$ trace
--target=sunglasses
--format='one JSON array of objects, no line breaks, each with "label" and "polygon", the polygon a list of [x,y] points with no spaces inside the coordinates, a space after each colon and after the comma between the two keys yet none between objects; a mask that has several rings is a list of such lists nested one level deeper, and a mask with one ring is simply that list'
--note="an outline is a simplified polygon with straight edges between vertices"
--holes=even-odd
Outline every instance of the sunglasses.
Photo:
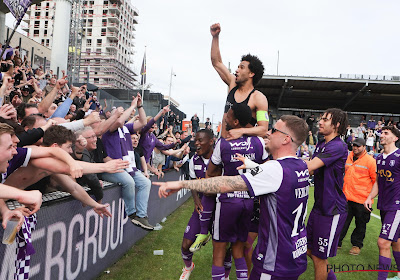
[{"label": "sunglasses", "polygon": [[279,132],[290,137],[291,141],[294,142],[293,138],[287,133],[273,127],[271,129],[271,134],[274,134],[275,132]]}]

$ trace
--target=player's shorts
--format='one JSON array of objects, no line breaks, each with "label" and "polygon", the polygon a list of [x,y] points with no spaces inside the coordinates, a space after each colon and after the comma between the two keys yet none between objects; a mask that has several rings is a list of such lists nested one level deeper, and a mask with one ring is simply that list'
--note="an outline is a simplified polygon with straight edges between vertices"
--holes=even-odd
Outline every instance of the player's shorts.
[{"label": "player's shorts", "polygon": [[250,275],[249,280],[297,280],[299,276],[291,277],[286,277],[288,276],[283,277],[275,276],[265,273],[260,272],[253,268]]},{"label": "player's shorts", "polygon": [[252,200],[254,201],[253,214],[250,225],[249,232],[253,232],[258,233],[259,222],[260,208],[260,204],[259,197],[256,197]]},{"label": "player's shorts", "polygon": [[379,237],[390,241],[397,241],[399,237],[400,231],[399,223],[400,221],[400,210],[389,211],[385,211],[381,210],[380,212],[382,225],[381,231]]},{"label": "player's shorts", "polygon": [[197,211],[193,211],[192,215],[189,221],[185,230],[184,235],[183,237],[192,241],[195,241],[196,239],[196,234],[199,234],[200,232],[200,226],[199,213],[198,215]]},{"label": "player's shorts", "polygon": [[253,214],[253,204],[254,204],[252,199],[242,199],[240,202],[236,203],[223,202],[217,201],[216,205],[215,216],[213,226],[213,240],[221,242],[233,242],[239,241],[246,242],[250,226],[250,222]]},{"label": "player's shorts", "polygon": [[308,248],[312,250],[312,255],[313,255],[321,259],[326,259],[329,257],[333,257],[336,255],[340,234],[344,225],[348,213],[336,214],[338,215],[328,216],[322,215],[313,210],[312,210],[309,217],[306,229],[307,233]]}]

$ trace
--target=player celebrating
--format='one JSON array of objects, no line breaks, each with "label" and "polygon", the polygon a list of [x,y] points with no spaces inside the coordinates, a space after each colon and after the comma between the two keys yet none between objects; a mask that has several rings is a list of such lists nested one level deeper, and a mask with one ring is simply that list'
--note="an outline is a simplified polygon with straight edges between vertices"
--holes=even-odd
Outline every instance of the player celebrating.
[{"label": "player celebrating", "polygon": [[[390,248],[392,245],[393,253],[397,267],[400,268],[400,241],[398,241],[400,230],[399,224],[400,220],[400,158],[400,151],[395,144],[400,139],[400,131],[393,126],[384,126],[380,138],[380,143],[383,147],[383,153],[379,154],[376,159],[377,163],[377,178],[369,195],[363,205],[371,212],[372,206],[372,199],[379,193],[379,197],[377,206],[380,211],[382,225],[381,232],[378,239],[379,257],[379,265],[382,270],[387,270],[391,265],[391,255]],[[386,279],[388,271],[380,271],[378,274],[378,280]]]},{"label": "player celebrating", "polygon": [[325,111],[319,123],[319,133],[323,135],[325,140],[318,143],[312,159],[307,164],[310,173],[314,171],[315,191],[315,203],[308,219],[307,230],[308,244],[309,248],[307,253],[312,259],[314,263],[315,275],[315,279],[321,280],[330,279],[337,279],[332,270],[327,272],[328,257],[332,257],[336,255],[339,237],[347,216],[347,201],[343,191],[345,163],[348,155],[347,146],[340,138],[346,131],[348,121],[346,113],[339,109],[333,108]]},{"label": "player celebrating", "polygon": [[295,116],[282,116],[273,129],[267,134],[270,141],[267,145],[267,150],[272,154],[274,159],[266,162],[244,174],[236,176],[225,176],[193,181],[157,182],[152,184],[160,186],[159,195],[165,197],[183,188],[193,189],[207,193],[225,193],[235,191],[249,191],[250,195],[260,196],[260,222],[258,243],[253,254],[253,262],[254,266],[250,276],[249,280],[263,279],[294,280],[307,269],[306,251],[307,247],[307,241],[304,223],[309,190],[307,165],[303,160],[296,158],[296,151],[300,144],[305,141],[308,133],[308,126],[305,121]]},{"label": "player celebrating", "polygon": [[[218,73],[223,81],[229,86],[229,92],[224,111],[221,136],[229,140],[238,138],[243,135],[259,136],[263,137],[267,133],[269,120],[268,113],[268,101],[264,94],[254,88],[262,78],[264,71],[264,67],[261,61],[255,56],[249,54],[242,56],[242,60],[239,65],[234,75],[230,73],[228,69],[222,62],[219,46],[219,35],[221,31],[220,23],[215,23],[210,28],[212,37],[211,56],[212,65]],[[229,109],[234,104],[239,104],[243,103],[249,106],[252,111],[252,119],[248,127],[235,129],[228,132],[226,129],[224,120]],[[258,127],[254,127],[257,122]]]},{"label": "player celebrating", "polygon": [[[192,194],[195,205],[195,208],[186,228],[183,238],[181,251],[183,260],[186,266],[182,270],[180,280],[185,280],[189,279],[191,273],[195,267],[192,261],[193,252],[189,250],[190,247],[196,239],[196,234],[200,233],[200,227],[199,214],[203,209],[201,202],[202,193],[192,190]],[[192,179],[204,179],[209,160],[213,152],[213,143],[214,145],[212,130],[202,129],[196,133],[195,139],[196,153],[191,159],[189,163],[189,174]]]}]

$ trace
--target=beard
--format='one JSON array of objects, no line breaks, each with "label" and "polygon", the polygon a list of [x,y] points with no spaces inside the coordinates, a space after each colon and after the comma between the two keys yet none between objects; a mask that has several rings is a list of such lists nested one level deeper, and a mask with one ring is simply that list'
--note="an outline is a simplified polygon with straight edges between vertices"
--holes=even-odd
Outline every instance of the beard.
[{"label": "beard", "polygon": [[226,124],[226,130],[228,131],[234,128],[231,126],[227,123]]}]

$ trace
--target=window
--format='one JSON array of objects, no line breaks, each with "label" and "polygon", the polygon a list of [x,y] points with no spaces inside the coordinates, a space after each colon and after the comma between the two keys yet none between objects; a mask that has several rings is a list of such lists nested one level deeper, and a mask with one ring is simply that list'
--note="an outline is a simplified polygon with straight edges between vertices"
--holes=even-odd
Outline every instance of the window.
[{"label": "window", "polygon": [[92,36],[92,29],[90,28],[88,29],[87,30],[87,36]]},{"label": "window", "polygon": [[48,17],[49,16],[49,12],[45,12],[45,17]]},{"label": "window", "polygon": [[49,47],[49,39],[46,39],[46,46]]},{"label": "window", "polygon": [[93,26],[93,19],[88,19],[88,26],[91,27]]},{"label": "window", "polygon": [[39,30],[34,30],[34,37],[38,37],[39,35]]},{"label": "window", "polygon": [[41,41],[42,46],[43,45],[45,44],[45,40],[43,38]]},{"label": "window", "polygon": [[40,12],[35,12],[35,17],[40,17]]},{"label": "window", "polygon": [[100,46],[101,48],[102,43],[102,39],[97,39],[97,46]]},{"label": "window", "polygon": [[44,36],[47,37],[47,31],[49,30],[45,29],[44,30]]},{"label": "window", "polygon": [[45,24],[45,28],[48,28],[48,21],[46,19]]},{"label": "window", "polygon": [[91,46],[92,42],[92,40],[91,39],[87,39],[87,43],[86,41],[87,45],[87,46]]}]

